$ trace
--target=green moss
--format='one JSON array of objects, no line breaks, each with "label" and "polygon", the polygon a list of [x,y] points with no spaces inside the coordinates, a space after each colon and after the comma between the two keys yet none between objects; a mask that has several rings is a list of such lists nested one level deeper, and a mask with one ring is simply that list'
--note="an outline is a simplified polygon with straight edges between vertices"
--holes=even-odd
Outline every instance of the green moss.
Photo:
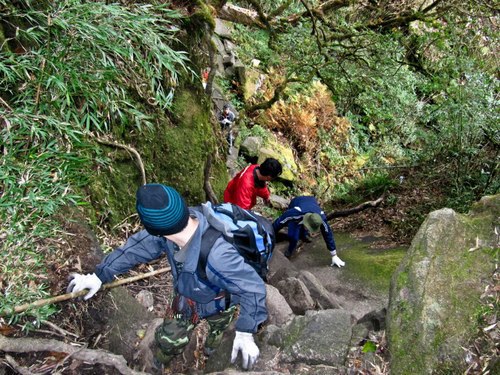
[{"label": "green moss", "polygon": [[110,228],[111,229],[126,218],[135,213],[135,194],[137,189],[141,184],[141,174],[139,169],[130,155],[124,150],[105,146],[103,149],[107,151],[109,156],[113,162],[112,167],[98,169],[87,188],[88,194],[91,195],[92,207],[87,209],[87,213],[92,219],[92,224]]},{"label": "green moss", "polygon": [[[200,101],[195,92],[188,89],[181,89],[177,91],[173,106],[173,112],[176,118],[176,125],[164,124],[154,131],[148,131],[141,141],[141,148],[148,161],[147,167],[147,175],[150,182],[154,181],[172,185],[185,197],[189,204],[198,204],[206,200],[205,193],[203,189],[205,163],[209,154],[214,155],[217,144],[209,117],[209,107]],[[213,158],[211,172],[212,178],[210,182],[217,195],[221,198],[228,179],[223,160]]]},{"label": "green moss", "polygon": [[[208,155],[212,155],[211,185],[220,200],[228,181],[228,176],[224,160],[217,156],[217,144],[210,120],[210,106],[199,98],[194,90],[179,87],[176,93],[171,114],[172,122],[166,120],[152,129],[145,129],[139,134],[132,133],[124,134],[124,139],[119,142],[133,146],[139,153],[144,164],[147,182],[157,182],[174,186],[184,197],[189,205],[197,205],[207,200],[203,187],[204,183],[204,169]],[[112,161],[110,168],[100,168],[87,188],[95,211],[89,213],[95,224],[103,225],[111,228],[135,213],[135,192],[141,184],[141,174],[133,157],[127,151],[106,146],[101,147]]]},{"label": "green moss", "polygon": [[298,341],[306,324],[306,319],[302,316],[296,316],[290,325],[287,329],[285,334],[283,338],[283,344],[282,348],[289,348]]},{"label": "green moss", "polygon": [[[423,357],[416,355],[418,356],[414,356],[411,363],[406,364],[403,371],[399,371],[401,365],[394,366],[394,363],[391,363],[391,374],[396,375],[418,374],[422,374],[426,373],[426,366],[425,361],[422,360]],[[391,358],[403,358],[407,355],[407,351],[405,346],[398,346],[399,353],[391,353]],[[407,340],[404,341],[407,342]]]},{"label": "green moss", "polygon": [[396,282],[397,288],[400,289],[407,285],[408,281],[408,275],[407,271],[403,271],[398,274],[397,273]]},{"label": "green moss", "polygon": [[184,21],[184,26],[188,32],[204,33],[208,30],[204,29],[208,26],[209,30],[212,31],[215,29],[215,21],[210,7],[203,1],[199,0],[195,2],[197,7],[194,13]]},{"label": "green moss", "polygon": [[[375,288],[385,292],[389,290],[390,281],[393,274],[406,253],[406,248],[399,247],[390,249],[374,249],[370,248],[370,244],[366,242],[356,242],[351,239],[336,234],[336,242],[343,245],[339,252],[340,257],[349,265],[349,273],[344,273],[345,277],[353,281],[356,280],[365,283],[367,283]],[[346,248],[346,252],[341,250]]]}]

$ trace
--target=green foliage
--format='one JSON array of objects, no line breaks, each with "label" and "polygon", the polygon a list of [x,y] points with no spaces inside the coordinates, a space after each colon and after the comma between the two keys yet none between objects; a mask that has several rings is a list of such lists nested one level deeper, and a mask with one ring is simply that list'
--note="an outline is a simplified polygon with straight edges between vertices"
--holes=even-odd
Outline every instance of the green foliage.
[{"label": "green foliage", "polygon": [[[164,40],[174,41],[173,36],[177,30],[171,22],[180,16],[166,7],[138,5],[129,10],[118,5],[107,5],[100,3],[82,3],[78,1],[58,2],[53,12],[58,16],[48,17],[39,11],[27,12],[24,16],[38,26],[20,31],[21,37],[34,47],[31,52],[20,57],[7,54],[7,59],[0,59],[0,71],[6,75],[0,82],[1,91],[10,93],[15,96],[14,104],[35,106],[40,114],[56,114],[66,121],[76,122],[85,130],[108,131],[112,125],[141,127],[152,123],[151,111],[164,110],[170,106],[178,75],[177,69],[185,67],[185,53],[174,51]],[[33,76],[37,79],[27,81],[22,91],[16,91],[26,76]]]},{"label": "green foliage", "polygon": [[232,36],[234,39],[237,46],[237,52],[238,56],[245,65],[250,66],[252,59],[257,59],[261,61],[264,68],[268,68],[278,64],[279,60],[279,56],[274,51],[269,48],[269,37],[268,33],[262,30],[253,30],[250,28],[243,25],[235,24]]},{"label": "green foliage", "polygon": [[240,128],[238,135],[238,138],[243,140],[249,137],[255,136],[256,137],[262,138],[264,140],[269,139],[270,135],[269,131],[265,129],[261,126],[256,124],[257,125],[255,125],[251,127],[244,127]]},{"label": "green foliage", "polygon": [[[258,2],[266,14],[279,17],[272,20],[273,31],[241,27],[237,35],[242,59],[260,58],[264,64],[301,83],[298,87],[302,88],[315,77],[330,88],[339,114],[350,119],[353,129],[348,141],[358,154],[370,156],[363,166],[377,168],[396,165],[419,165],[438,180],[450,198],[449,203],[462,211],[483,195],[498,192],[500,185],[498,174],[499,155],[498,84],[495,74],[499,65],[490,41],[497,37],[493,9],[480,2],[466,1],[459,7],[437,4],[428,18],[416,13],[412,3],[385,2],[375,9],[361,4],[356,7],[341,6],[324,11],[321,17],[308,17],[302,2]],[[358,160],[347,157],[337,145],[323,142],[321,151],[323,155],[322,164],[326,174],[340,174],[356,165]],[[400,20],[415,14],[417,21],[386,26],[380,20]],[[331,178],[320,176],[320,191],[325,192],[332,183]],[[297,23],[291,23],[287,17],[293,14],[297,15]],[[280,5],[287,5],[282,13],[277,13]],[[321,3],[310,3],[310,9],[318,7]],[[240,5],[252,7],[247,1],[240,1]]]},{"label": "green foliage", "polygon": [[218,86],[225,95],[228,100],[237,110],[241,110],[244,106],[244,104],[241,99],[236,89],[233,85],[233,83],[230,79],[220,76],[216,76],[215,81],[216,86]]},{"label": "green foliage", "polygon": [[428,142],[425,152],[422,156],[422,160],[439,160],[443,165],[441,178],[445,179],[450,182],[447,189],[449,194],[451,207],[458,209],[463,212],[467,210],[471,203],[486,194],[492,194],[498,191],[500,184],[498,177],[498,166],[499,154],[498,150],[500,129],[497,112],[498,102],[495,93],[498,89],[498,82],[487,75],[471,71],[459,81],[452,79],[445,92],[445,100],[439,100],[426,108],[426,121],[435,126],[434,137]]},{"label": "green foliage", "polygon": [[[92,145],[91,137],[96,133],[118,132],[152,126],[171,105],[179,71],[186,71],[186,53],[173,50],[170,45],[175,42],[176,23],[180,15],[164,4],[139,4],[128,7],[112,4],[68,0],[48,3],[25,1],[18,2],[0,1],[0,19],[16,21],[19,28],[13,42],[23,45],[24,53],[13,53],[8,49],[0,49],[0,133],[3,158],[0,164],[0,253],[2,257],[0,287],[8,286],[0,300],[0,309],[47,296],[44,271],[46,261],[55,254],[60,233],[54,216],[64,205],[88,205],[82,195],[82,188],[88,185],[94,170],[107,165],[108,159]],[[53,308],[47,307],[29,314],[38,314],[41,319],[54,312]]]},{"label": "green foliage", "polygon": [[366,341],[364,345],[363,344],[362,352],[365,353],[373,353],[376,351],[377,347],[375,343],[371,341],[367,340],[369,341]]},{"label": "green foliage", "polygon": [[396,185],[397,182],[386,172],[373,172],[367,174],[355,182],[357,183],[350,183],[344,184],[337,189],[338,191],[337,198],[348,204],[358,204],[368,198],[372,199],[372,198],[376,199]]}]

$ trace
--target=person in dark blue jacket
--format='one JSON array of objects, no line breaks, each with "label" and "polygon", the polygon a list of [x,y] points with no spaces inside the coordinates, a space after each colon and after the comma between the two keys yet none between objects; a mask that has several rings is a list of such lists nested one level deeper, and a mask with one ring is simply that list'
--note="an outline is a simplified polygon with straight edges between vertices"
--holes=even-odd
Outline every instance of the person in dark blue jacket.
[{"label": "person in dark blue jacket", "polygon": [[[259,356],[259,349],[253,340],[253,334],[267,318],[266,297],[266,288],[264,282],[254,269],[246,263],[235,247],[221,236],[215,242],[209,253],[205,267],[206,278],[199,278],[197,272],[202,236],[210,226],[217,226],[218,221],[209,201],[198,208],[188,208],[183,199],[175,189],[161,184],[146,184],[138,189],[136,207],[141,221],[145,229],[131,236],[126,243],[105,257],[92,274],[72,274],[68,292],[77,292],[88,288],[84,300],[90,299],[100,288],[102,284],[112,281],[115,276],[128,271],[137,264],[149,262],[165,254],[171,266],[176,297],[173,308],[176,319],[165,319],[164,323],[157,329],[155,337],[161,352],[158,356],[165,364],[176,354],[180,354],[188,342],[190,333],[196,323],[201,319],[207,319],[212,333],[226,328],[231,321],[236,304],[240,306],[240,312],[236,324],[236,334],[233,344],[231,360],[234,364],[241,350],[244,369],[251,368]],[[221,327],[222,320],[226,323]]]},{"label": "person in dark blue jacket", "polygon": [[320,230],[325,241],[327,247],[332,257],[332,266],[343,267],[345,264],[337,255],[335,242],[333,233],[327,221],[326,216],[319,205],[315,197],[311,196],[300,196],[292,199],[286,211],[272,223],[276,234],[277,232],[287,225],[289,244],[288,248],[285,252],[285,257],[291,257],[297,247],[299,240],[309,241],[309,234]]}]

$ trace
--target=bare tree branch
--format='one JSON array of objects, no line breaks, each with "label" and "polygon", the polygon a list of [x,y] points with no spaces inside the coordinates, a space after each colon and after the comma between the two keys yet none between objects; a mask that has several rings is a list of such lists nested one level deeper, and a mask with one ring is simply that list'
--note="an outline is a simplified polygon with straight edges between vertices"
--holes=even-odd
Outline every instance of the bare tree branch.
[{"label": "bare tree branch", "polygon": [[21,375],[35,375],[27,369],[19,365],[14,359],[14,358],[8,355],[5,355],[5,360],[10,367],[14,370]]},{"label": "bare tree branch", "polygon": [[265,29],[266,27],[260,20],[258,15],[255,11],[240,7],[229,3],[230,4],[226,4],[219,10],[218,15],[219,18],[233,22],[242,24],[248,26],[253,26]]},{"label": "bare tree branch", "polygon": [[291,80],[288,80],[288,79],[283,82],[275,89],[273,97],[270,100],[256,104],[247,108],[246,111],[247,114],[251,113],[258,110],[269,109],[275,103],[280,99],[282,94]]},{"label": "bare tree branch", "polygon": [[255,0],[249,0],[249,2],[253,7],[256,11],[258,15],[260,20],[265,26],[270,32],[272,29],[271,25],[270,25],[268,17],[266,16],[259,2]]},{"label": "bare tree branch", "polygon": [[374,201],[368,201],[361,204],[353,208],[344,210],[335,211],[327,215],[327,220],[330,220],[334,218],[343,217],[348,216],[352,214],[357,213],[364,210],[368,208],[373,208],[379,206],[382,201],[384,200],[384,196],[380,197]]},{"label": "bare tree branch", "polygon": [[308,5],[305,0],[301,0],[301,2],[306,9],[311,20],[313,29],[312,32],[316,39],[317,46],[320,54],[322,54],[322,44],[319,38],[318,31],[316,25],[316,21],[315,17],[313,13],[310,9]]},{"label": "bare tree branch", "polygon": [[268,15],[269,19],[271,19],[279,16],[289,7],[293,0],[288,0],[279,7],[273,11]]},{"label": "bare tree branch", "polygon": [[368,25],[367,24],[367,28],[371,30],[387,30],[395,27],[399,27],[408,25],[412,22],[418,20],[423,21],[436,18],[440,16],[445,12],[451,8],[448,6],[441,8],[439,12],[431,13],[443,0],[436,0],[420,11],[416,11],[412,10],[401,13],[397,16],[381,22]]},{"label": "bare tree branch", "polygon": [[337,10],[350,5],[354,1],[350,0],[331,0],[324,2],[319,6],[311,10],[308,9],[304,12],[297,14],[291,16],[286,19],[286,22],[292,25],[292,26],[299,22],[301,18],[307,17],[310,12],[314,12],[316,14],[324,14],[328,12]]},{"label": "bare tree branch", "polygon": [[[0,311],[0,316],[9,316],[23,312],[29,309],[41,307],[46,305],[60,302],[83,296],[88,293],[87,288],[78,292],[68,293],[61,295],[39,300],[34,302],[16,306],[13,308],[5,308]],[[113,288],[128,283],[157,275],[158,274],[168,272],[172,269],[169,267],[165,267],[156,270],[123,279],[119,279],[103,285],[101,289],[102,290]]]}]

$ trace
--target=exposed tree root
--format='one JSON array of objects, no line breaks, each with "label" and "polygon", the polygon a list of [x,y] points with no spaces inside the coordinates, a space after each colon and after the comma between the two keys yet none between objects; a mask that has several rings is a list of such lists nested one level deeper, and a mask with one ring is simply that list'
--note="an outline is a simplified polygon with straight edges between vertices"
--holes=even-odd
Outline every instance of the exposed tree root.
[{"label": "exposed tree root", "polygon": [[161,325],[164,319],[162,318],[157,318],[152,321],[149,325],[147,329],[144,337],[141,341],[137,350],[134,355],[134,362],[138,364],[138,368],[140,368],[144,371],[148,372],[152,372],[152,368],[154,361],[154,353],[151,348],[154,348],[155,336],[155,332],[157,328]]},{"label": "exposed tree root", "polygon": [[[75,346],[53,339],[16,338],[8,338],[0,334],[0,351],[11,353],[42,352],[57,352],[66,353],[76,359],[92,364],[98,364],[112,366],[122,374],[127,375],[137,375],[146,373],[135,371],[128,367],[126,361],[123,356],[110,353],[106,351],[89,349]],[[8,364],[15,365],[15,362]]]},{"label": "exposed tree root", "polygon": [[210,182],[210,172],[212,164],[212,155],[208,153],[207,158],[204,170],[204,189],[206,196],[207,200],[214,204],[217,204],[218,202],[215,192],[214,192]]},{"label": "exposed tree root", "polygon": [[5,355],[5,362],[14,370],[18,373],[22,375],[32,375],[34,374],[27,369],[19,365],[14,359],[14,358],[8,355]]},{"label": "exposed tree root", "polygon": [[137,150],[136,151],[133,147],[122,144],[116,142],[110,141],[104,139],[96,138],[97,142],[106,145],[124,149],[134,155],[141,174],[142,183],[143,185],[147,183],[144,165],[142,161],[141,157]]}]

